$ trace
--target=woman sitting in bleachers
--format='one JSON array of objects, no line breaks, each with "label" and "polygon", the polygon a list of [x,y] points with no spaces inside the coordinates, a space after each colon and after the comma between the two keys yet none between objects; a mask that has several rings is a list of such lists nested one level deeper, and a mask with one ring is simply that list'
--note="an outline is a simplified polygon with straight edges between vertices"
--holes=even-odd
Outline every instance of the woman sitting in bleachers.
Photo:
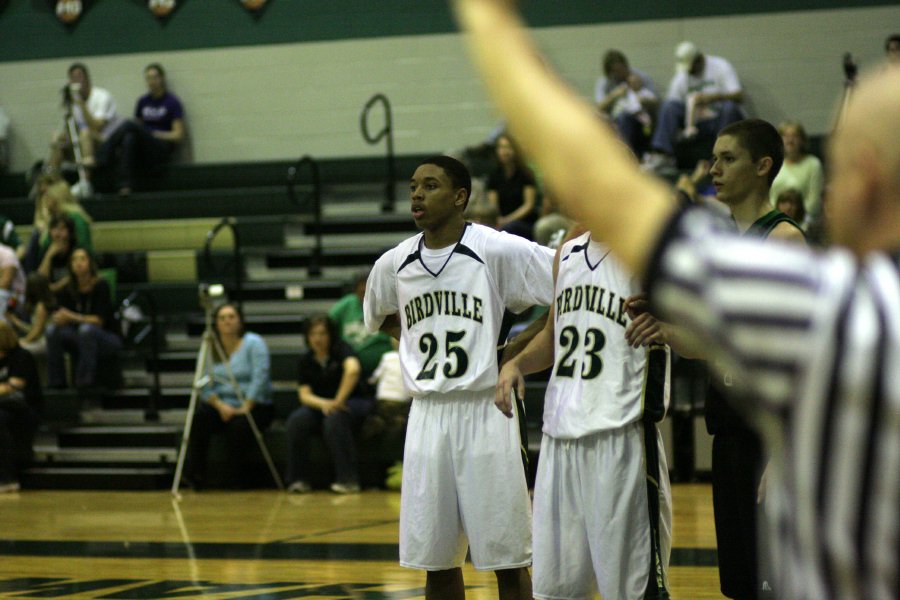
[{"label": "woman sitting in bleachers", "polygon": [[304,493],[310,490],[308,466],[309,440],[316,432],[321,432],[334,462],[336,478],[330,489],[337,493],[354,493],[359,491],[358,455],[353,432],[374,409],[374,398],[359,398],[354,396],[361,373],[360,362],[349,345],[341,339],[336,324],[325,315],[311,318],[307,323],[305,335],[308,350],[299,361],[298,395],[301,406],[292,412],[287,421],[288,454],[286,480],[289,492]]},{"label": "woman sitting in bleachers", "polygon": [[[213,314],[214,333],[225,356],[213,351],[212,378],[202,391],[195,413],[191,430],[189,459],[187,471],[187,484],[197,489],[206,485],[208,452],[212,434],[223,432],[226,438],[228,470],[225,484],[231,487],[244,487],[254,477],[244,470],[250,456],[260,456],[246,415],[250,413],[260,433],[268,428],[274,416],[270,374],[270,357],[268,348],[262,337],[252,332],[245,332],[243,318],[236,304],[226,303],[217,307]],[[240,396],[232,383],[232,375],[240,391]]]},{"label": "woman sitting in bleachers", "polygon": [[47,332],[48,387],[53,388],[63,388],[67,386],[67,377],[64,358],[65,351],[75,355],[74,384],[76,388],[93,388],[97,383],[98,371],[103,360],[120,352],[123,344],[108,283],[98,275],[97,265],[92,256],[83,248],[77,248],[70,254],[68,284],[58,295],[59,307],[53,314]]}]

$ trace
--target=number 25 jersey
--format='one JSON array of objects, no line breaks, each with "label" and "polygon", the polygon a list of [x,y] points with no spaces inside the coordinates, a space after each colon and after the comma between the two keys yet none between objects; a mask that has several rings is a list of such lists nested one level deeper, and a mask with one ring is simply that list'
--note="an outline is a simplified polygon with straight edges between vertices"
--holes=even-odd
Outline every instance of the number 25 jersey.
[{"label": "number 25 jersey", "polygon": [[379,258],[369,276],[364,303],[365,323],[370,332],[377,330],[388,315],[397,314],[401,324],[400,355],[405,388],[416,398],[437,392],[478,391],[496,386],[498,372],[496,347],[505,308],[517,314],[534,305],[548,306],[552,299],[552,255],[549,250],[522,238],[468,222],[457,245],[434,252],[425,248],[423,233],[405,240]]}]

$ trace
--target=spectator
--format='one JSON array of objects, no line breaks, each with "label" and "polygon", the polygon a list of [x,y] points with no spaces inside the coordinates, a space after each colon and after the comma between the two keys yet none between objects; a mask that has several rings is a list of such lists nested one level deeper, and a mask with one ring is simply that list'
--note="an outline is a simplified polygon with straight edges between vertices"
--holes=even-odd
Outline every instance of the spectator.
[{"label": "spectator", "polygon": [[70,255],[68,281],[64,289],[58,294],[59,307],[51,316],[52,323],[47,328],[48,387],[57,389],[66,387],[67,379],[63,353],[70,352],[76,356],[74,386],[82,389],[95,387],[101,361],[117,354],[123,347],[109,286],[105,280],[99,276],[96,263],[91,255],[83,248],[76,248]]},{"label": "spectator", "polygon": [[0,173],[5,172],[9,165],[9,129],[10,121],[4,110],[0,106]]},{"label": "spectator", "polygon": [[[225,303],[217,307],[213,315],[213,325],[216,338],[226,356],[220,356],[216,350],[212,351],[213,366],[211,380],[203,389],[196,410],[190,435],[190,445],[187,483],[196,490],[205,484],[207,472],[207,457],[210,440],[214,433],[223,432],[227,441],[228,483],[239,485],[247,480],[248,472],[243,468],[247,463],[246,457],[254,452],[255,440],[247,415],[251,415],[260,433],[268,428],[274,416],[270,375],[270,357],[268,348],[262,337],[252,332],[245,332],[243,318],[236,304]],[[232,376],[238,387],[232,386]]]},{"label": "spectator", "polygon": [[298,396],[301,406],[293,411],[287,420],[288,460],[286,479],[289,493],[304,493],[310,490],[308,466],[309,441],[314,432],[321,431],[335,465],[335,480],[330,489],[336,493],[356,493],[360,490],[357,453],[353,432],[371,412],[374,404],[373,399],[354,396],[361,370],[360,363],[349,345],[340,338],[336,323],[326,316],[312,317],[307,323],[305,335],[308,350],[300,359],[298,373]]},{"label": "spectator", "polygon": [[21,239],[15,229],[15,224],[8,218],[4,215],[0,215],[0,243],[15,250],[18,258],[20,258],[19,253],[23,246]]},{"label": "spectator", "polygon": [[743,118],[743,111],[740,105],[743,100],[743,91],[736,72],[730,63],[724,58],[703,54],[692,42],[684,41],[676,49],[676,73],[670,83],[666,98],[660,109],[657,125],[651,143],[651,152],[646,155],[643,165],[644,170],[659,172],[675,167],[675,146],[681,130],[688,126],[698,135],[711,141],[724,126]]},{"label": "spectator", "polygon": [[503,133],[497,140],[495,154],[498,164],[489,176],[487,187],[487,196],[489,204],[497,208],[499,213],[497,223],[500,229],[530,240],[532,236],[532,230],[536,217],[536,207],[537,189],[534,175],[524,163],[511,136]]},{"label": "spectator", "polygon": [[111,136],[103,148],[99,160],[100,164],[117,164],[118,195],[129,195],[133,189],[135,172],[139,169],[152,172],[168,162],[185,137],[184,112],[180,100],[168,90],[163,66],[153,62],[143,70],[149,92],[138,99],[135,107],[134,120],[125,121]]},{"label": "spectator", "polygon": [[[353,291],[344,296],[329,309],[328,315],[335,323],[342,339],[350,345],[360,363],[362,369],[360,382],[367,384],[366,381],[378,365],[382,355],[392,349],[390,336],[382,332],[370,333],[365,327],[362,301],[366,290],[366,283],[369,273],[367,269],[358,273],[355,278]],[[369,396],[373,395],[372,390],[363,385],[359,392]]]},{"label": "spectator", "polygon": [[73,222],[67,215],[57,215],[50,220],[49,230],[50,244],[40,259],[40,263],[36,271],[49,279],[51,290],[55,293],[60,292],[69,283],[69,264],[72,253],[76,247],[75,242],[75,227]]},{"label": "spectator", "polygon": [[801,224],[808,225],[809,221],[818,217],[821,211],[822,198],[824,187],[824,170],[821,162],[816,156],[807,153],[807,146],[808,138],[805,130],[799,122],[784,122],[779,125],[778,130],[782,137],[785,151],[784,165],[772,185],[770,195],[773,206],[782,192],[788,189],[794,189],[801,192],[807,221]]},{"label": "spectator", "polygon": [[885,54],[889,65],[896,66],[900,66],[900,34],[892,34],[885,40]]},{"label": "spectator", "polygon": [[[59,179],[46,185],[43,192],[36,200],[34,222],[28,245],[22,255],[22,264],[27,272],[40,270],[54,240],[50,231],[53,222],[60,223],[60,217],[65,217],[71,226],[69,241],[75,246],[83,247],[92,253],[91,218],[77,200],[64,180]],[[52,277],[50,271],[43,271],[54,283],[58,278]],[[58,266],[65,270],[68,261],[64,261]],[[53,176],[47,176],[48,181]]]},{"label": "spectator", "polygon": [[46,330],[50,317],[57,307],[58,302],[50,287],[48,278],[41,273],[32,273],[26,278],[24,307],[30,321],[25,322],[12,310],[8,309],[6,315],[7,319],[21,337],[19,341],[20,345],[34,355],[46,355]]},{"label": "spectator", "polygon": [[[48,165],[58,171],[64,157],[71,149],[73,144],[78,143],[80,149],[81,161],[89,180],[91,172],[96,166],[95,148],[106,141],[114,132],[122,122],[118,115],[115,101],[108,91],[92,84],[87,67],[81,63],[73,63],[68,70],[68,84],[63,88],[64,105],[67,110],[67,117],[73,118],[79,139],[73,140],[68,138],[68,132],[54,134]],[[80,183],[88,189],[79,188],[78,196],[85,197],[91,194],[89,181]]]},{"label": "spectator", "polygon": [[801,192],[795,189],[790,188],[783,191],[778,195],[775,204],[775,208],[789,217],[796,223],[801,224],[805,221],[806,214],[803,202],[803,196]]},{"label": "spectator", "polygon": [[604,56],[603,63],[604,77],[598,79],[595,88],[595,100],[601,113],[612,120],[619,135],[639,158],[648,149],[655,115],[658,107],[658,96],[653,82],[646,74],[629,66],[628,60],[623,53],[617,50],[608,50]]},{"label": "spectator", "polygon": [[31,459],[33,437],[40,419],[41,407],[41,390],[34,360],[30,353],[19,346],[16,333],[8,323],[0,321],[0,493],[17,492],[20,488],[17,471]]},{"label": "spectator", "polygon": [[25,289],[25,276],[18,259],[14,250],[5,245],[0,244],[0,305],[5,311],[12,301],[13,306],[22,300]]}]

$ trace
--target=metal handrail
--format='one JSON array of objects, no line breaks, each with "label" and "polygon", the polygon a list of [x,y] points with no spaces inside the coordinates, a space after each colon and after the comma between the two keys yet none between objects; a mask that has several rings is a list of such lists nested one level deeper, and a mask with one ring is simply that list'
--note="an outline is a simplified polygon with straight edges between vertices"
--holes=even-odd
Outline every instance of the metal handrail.
[{"label": "metal handrail", "polygon": [[[377,93],[370,98],[365,105],[361,114],[361,128],[364,139],[371,145],[377,144],[382,138],[386,138],[387,180],[385,186],[384,199],[381,207],[383,212],[393,212],[394,208],[396,179],[396,167],[394,154],[392,116],[391,106],[387,97],[381,93]],[[368,132],[368,116],[371,109],[378,102],[382,103],[385,114],[385,125],[374,137]]]},{"label": "metal handrail", "polygon": [[322,191],[319,164],[309,155],[303,155],[296,164],[288,169],[287,182],[288,195],[292,204],[299,207],[301,202],[296,193],[296,188],[301,170],[304,165],[308,166],[312,180],[312,190],[304,196],[303,201],[312,199],[312,204],[315,233],[315,242],[312,255],[307,268],[309,276],[321,276],[321,260],[323,252],[322,243]]},{"label": "metal handrail", "polygon": [[233,247],[235,278],[235,290],[231,297],[232,301],[239,307],[241,306],[243,286],[243,267],[241,257],[240,238],[236,222],[233,217],[224,217],[214,228],[207,233],[206,240],[204,246],[204,253],[205,263],[209,271],[212,272],[213,266],[211,252],[211,245],[216,235],[220,232],[222,228],[227,227],[231,229],[233,237]]},{"label": "metal handrail", "polygon": [[149,335],[151,340],[151,355],[153,382],[149,401],[144,413],[146,421],[159,421],[159,406],[161,398],[159,333],[157,315],[158,311],[154,295],[145,290],[133,290],[120,304],[119,310],[120,320],[128,307],[135,304],[139,297],[146,300],[150,321],[150,325],[139,332],[133,339],[137,346]]}]

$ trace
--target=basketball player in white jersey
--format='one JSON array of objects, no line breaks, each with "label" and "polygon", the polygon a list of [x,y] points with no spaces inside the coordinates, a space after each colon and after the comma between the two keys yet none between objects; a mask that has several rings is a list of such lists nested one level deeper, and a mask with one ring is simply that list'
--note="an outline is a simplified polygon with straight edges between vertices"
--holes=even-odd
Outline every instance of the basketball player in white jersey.
[{"label": "basketball player in white jersey", "polygon": [[634,347],[626,341],[626,299],[640,291],[636,281],[626,273],[606,247],[584,232],[561,246],[555,267],[555,301],[544,329],[500,371],[495,402],[502,412],[512,417],[510,391],[524,392],[524,375],[552,368],[544,405],[543,437],[534,495],[534,597],[539,598],[593,598],[597,590],[603,598],[630,600],[667,598],[666,571],[670,541],[671,505],[668,475],[655,423],[663,418],[668,399],[668,349],[664,346]]},{"label": "basketball player in white jersey", "polygon": [[475,568],[496,571],[500,598],[531,598],[531,583],[527,568],[531,563],[530,508],[517,425],[494,409],[493,400],[498,371],[496,349],[504,309],[518,313],[533,305],[548,305],[552,299],[552,259],[544,248],[515,236],[466,222],[463,215],[472,185],[467,169],[454,158],[438,156],[421,163],[410,182],[412,216],[422,231],[379,257],[369,277],[364,303],[365,321],[369,330],[385,330],[399,337],[404,384],[413,397],[405,446],[400,519],[400,564],[427,571],[426,598],[465,598],[461,568],[468,548]]}]

